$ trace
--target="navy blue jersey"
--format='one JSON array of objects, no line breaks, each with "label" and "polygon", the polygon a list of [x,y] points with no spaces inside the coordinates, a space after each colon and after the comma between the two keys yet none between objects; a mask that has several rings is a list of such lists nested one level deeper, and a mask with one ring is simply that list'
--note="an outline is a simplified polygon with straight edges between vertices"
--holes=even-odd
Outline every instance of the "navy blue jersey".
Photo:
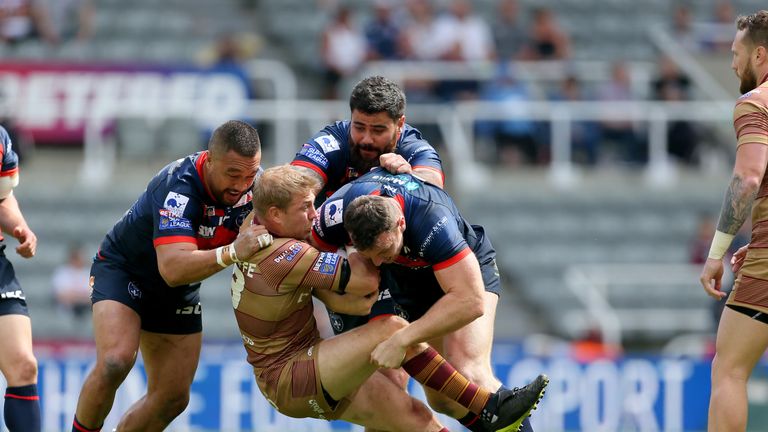
[{"label": "navy blue jersey", "polygon": [[[307,167],[318,173],[323,178],[325,185],[318,195],[318,205],[342,186],[365,173],[359,173],[350,166],[351,153],[350,146],[350,120],[336,122],[327,126],[305,143],[292,161],[292,165]],[[415,168],[419,167],[432,169],[443,175],[441,160],[435,149],[422,137],[420,131],[405,123],[394,152],[400,155]]]},{"label": "navy blue jersey", "polygon": [[[2,145],[0,159],[1,157],[0,168],[0,177],[10,177],[18,175],[18,155],[14,152],[12,143],[8,132],[0,125],[0,140]],[[0,242],[3,238],[2,233],[0,235]]]},{"label": "navy blue jersey", "polygon": [[482,227],[470,225],[461,215],[450,196],[440,188],[409,174],[393,175],[381,168],[376,168],[369,173],[344,186],[331,196],[318,210],[318,215],[313,224],[312,236],[320,247],[332,250],[339,246],[348,244],[350,240],[343,223],[343,213],[346,204],[363,195],[381,195],[397,200],[403,211],[406,223],[404,235],[404,247],[395,263],[412,268],[432,267],[434,271],[446,268],[462,259],[472,251],[480,263],[487,262],[495,258],[495,252]]},{"label": "navy blue jersey", "polygon": [[208,157],[208,151],[202,151],[172,162],[161,170],[149,183],[146,190],[108,233],[101,245],[97,259],[111,261],[130,272],[153,281],[162,282],[157,263],[156,246],[183,242],[196,244],[199,250],[208,250],[233,242],[245,217],[252,209],[252,194],[250,190],[232,207],[218,205],[204,182],[204,164]]}]

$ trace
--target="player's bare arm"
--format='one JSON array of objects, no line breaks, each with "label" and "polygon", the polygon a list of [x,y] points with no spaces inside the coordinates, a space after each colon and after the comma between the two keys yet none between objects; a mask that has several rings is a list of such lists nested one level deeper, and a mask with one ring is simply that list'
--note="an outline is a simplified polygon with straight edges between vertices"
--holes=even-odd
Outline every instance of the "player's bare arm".
[{"label": "player's bare arm", "polygon": [[381,167],[394,174],[402,174],[406,173],[415,175],[426,181],[435,185],[443,189],[443,180],[442,176],[437,170],[424,167],[417,167],[413,168],[410,163],[405,160],[401,155],[394,153],[385,153],[380,156],[379,161]]},{"label": "player's bare arm", "polygon": [[268,234],[265,228],[260,225],[251,225],[241,230],[236,240],[232,244],[216,249],[199,251],[196,244],[187,242],[174,243],[156,246],[158,269],[165,282],[172,287],[198,282],[218,272],[236,262],[245,261],[261,249],[270,245],[272,241],[272,236]]},{"label": "player's bare arm", "polygon": [[736,155],[736,161],[732,178],[725,195],[717,228],[713,242],[713,249],[720,249],[716,254],[710,251],[710,255],[705,264],[700,277],[700,281],[707,295],[717,299],[723,299],[727,294],[721,291],[723,271],[722,254],[730,245],[730,241],[746,220],[750,214],[763,177],[765,173],[765,167],[768,162],[768,145],[747,143],[739,146]]},{"label": "player's bare arm", "polygon": [[318,194],[325,184],[325,181],[323,177],[315,171],[310,168],[296,165],[292,165],[292,168],[296,169],[302,172],[309,175],[315,179],[318,183],[318,188],[313,193]]},{"label": "player's bare arm", "polygon": [[372,360],[381,367],[399,367],[407,347],[421,342],[425,342],[444,335],[462,327],[483,315],[483,299],[484,287],[478,262],[474,254],[470,253],[463,258],[449,267],[435,271],[435,275],[441,287],[446,292],[423,316],[395,334],[389,339],[378,345],[372,355]]},{"label": "player's bare arm", "polygon": [[2,231],[11,235],[19,241],[19,245],[16,248],[16,252],[21,256],[25,258],[30,258],[35,255],[37,240],[36,235],[29,227],[20,209],[17,201],[12,192],[7,197],[0,202],[0,227]]}]

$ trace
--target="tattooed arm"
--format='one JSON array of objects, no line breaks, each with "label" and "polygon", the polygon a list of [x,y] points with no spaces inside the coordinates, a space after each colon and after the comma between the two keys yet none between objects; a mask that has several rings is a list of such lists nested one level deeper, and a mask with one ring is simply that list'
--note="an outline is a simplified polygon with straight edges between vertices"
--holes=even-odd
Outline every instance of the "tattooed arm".
[{"label": "tattooed arm", "polygon": [[723,269],[722,252],[713,255],[713,251],[720,242],[719,249],[723,251],[730,245],[730,241],[744,223],[751,212],[753,203],[758,193],[768,162],[768,145],[747,143],[739,146],[736,155],[736,161],[732,178],[729,186],[726,192],[710,255],[705,264],[700,279],[706,293],[712,297],[718,299],[725,297],[726,293],[721,291]]}]

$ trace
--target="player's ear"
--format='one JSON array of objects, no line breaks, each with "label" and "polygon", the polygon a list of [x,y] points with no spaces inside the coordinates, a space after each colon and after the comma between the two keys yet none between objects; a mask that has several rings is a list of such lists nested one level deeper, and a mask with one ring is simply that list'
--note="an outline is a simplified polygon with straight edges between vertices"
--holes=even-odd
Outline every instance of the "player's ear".
[{"label": "player's ear", "polygon": [[402,232],[404,232],[406,228],[406,222],[404,216],[399,216],[397,221],[397,225],[398,229]]},{"label": "player's ear", "polygon": [[397,121],[396,123],[398,128],[402,128],[404,126],[406,117],[404,116],[406,115],[402,115]]},{"label": "player's ear", "polygon": [[757,64],[761,64],[765,63],[768,59],[766,56],[768,53],[765,46],[759,45],[755,48],[755,60]]},{"label": "player's ear", "polygon": [[272,220],[277,222],[281,221],[282,217],[283,211],[276,206],[272,206],[268,208],[266,213],[266,217]]}]

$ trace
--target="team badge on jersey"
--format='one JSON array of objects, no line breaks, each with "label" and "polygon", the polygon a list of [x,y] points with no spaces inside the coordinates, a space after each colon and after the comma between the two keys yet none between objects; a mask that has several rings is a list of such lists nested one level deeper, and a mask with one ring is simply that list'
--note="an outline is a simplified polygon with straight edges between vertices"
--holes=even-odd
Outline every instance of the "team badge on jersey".
[{"label": "team badge on jersey", "polygon": [[325,153],[340,150],[340,146],[339,143],[333,135],[324,135],[314,139],[315,142],[322,148]]},{"label": "team badge on jersey", "polygon": [[343,199],[339,199],[325,205],[324,215],[324,219],[326,227],[331,227],[343,222],[342,215],[343,217]]},{"label": "team badge on jersey", "polygon": [[182,217],[185,209],[189,201],[188,197],[175,192],[169,192],[164,201],[163,207],[172,213],[175,217]]}]

